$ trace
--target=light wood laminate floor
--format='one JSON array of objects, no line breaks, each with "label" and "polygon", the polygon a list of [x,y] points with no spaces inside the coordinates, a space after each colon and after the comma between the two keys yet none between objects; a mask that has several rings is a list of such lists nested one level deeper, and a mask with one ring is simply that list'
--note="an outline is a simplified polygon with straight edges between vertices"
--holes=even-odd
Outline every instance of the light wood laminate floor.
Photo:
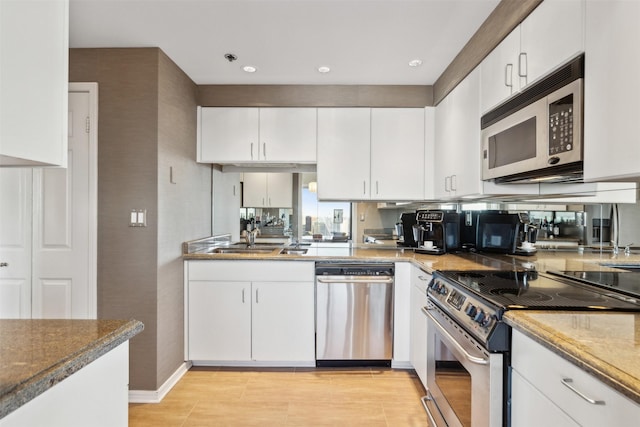
[{"label": "light wood laminate floor", "polygon": [[397,370],[385,368],[297,368],[275,369],[204,368],[199,367],[190,370],[159,404],[129,404],[129,427],[166,426],[187,427],[200,426],[427,426],[427,417],[419,398],[424,395],[424,389],[413,370]]}]

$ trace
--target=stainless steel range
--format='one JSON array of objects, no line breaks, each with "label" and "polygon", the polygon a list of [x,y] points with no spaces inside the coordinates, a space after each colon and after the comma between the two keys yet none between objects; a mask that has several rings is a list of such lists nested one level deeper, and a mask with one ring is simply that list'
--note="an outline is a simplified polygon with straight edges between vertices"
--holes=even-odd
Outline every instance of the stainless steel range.
[{"label": "stainless steel range", "polygon": [[[640,311],[640,300],[613,291],[577,282],[566,271],[561,277],[525,269],[512,271],[436,271],[427,290],[429,305],[422,310],[428,318],[427,377],[428,395],[422,400],[433,426],[457,426],[490,427],[510,425],[510,396],[509,377],[511,328],[502,321],[506,310],[555,310]],[[436,348],[445,348],[446,352],[436,352]]]}]

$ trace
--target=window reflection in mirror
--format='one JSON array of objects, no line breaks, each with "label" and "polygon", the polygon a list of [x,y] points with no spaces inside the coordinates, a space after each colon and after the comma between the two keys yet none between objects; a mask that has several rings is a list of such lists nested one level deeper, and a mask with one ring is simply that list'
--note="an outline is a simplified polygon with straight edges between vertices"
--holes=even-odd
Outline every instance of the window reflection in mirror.
[{"label": "window reflection in mirror", "polygon": [[351,239],[351,230],[352,208],[351,203],[345,202],[319,202],[317,198],[317,182],[315,173],[302,173],[299,180],[301,189],[301,211],[299,229],[297,234],[302,241],[345,242]]}]

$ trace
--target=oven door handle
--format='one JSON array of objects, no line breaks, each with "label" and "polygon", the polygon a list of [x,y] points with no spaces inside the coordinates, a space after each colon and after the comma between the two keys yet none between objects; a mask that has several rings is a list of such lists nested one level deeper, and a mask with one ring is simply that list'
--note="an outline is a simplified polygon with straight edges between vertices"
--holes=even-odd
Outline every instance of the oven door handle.
[{"label": "oven door handle", "polygon": [[426,412],[429,419],[429,425],[432,426],[436,426],[438,425],[430,409],[428,408],[427,403],[429,401],[433,401],[433,399],[428,395],[421,397],[421,402],[425,411]]},{"label": "oven door handle", "polygon": [[446,337],[465,357],[469,362],[480,365],[486,365],[490,362],[488,360],[483,358],[474,356],[468,353],[444,327],[429,313],[429,309],[423,306],[422,311],[433,323],[436,326],[440,333]]}]

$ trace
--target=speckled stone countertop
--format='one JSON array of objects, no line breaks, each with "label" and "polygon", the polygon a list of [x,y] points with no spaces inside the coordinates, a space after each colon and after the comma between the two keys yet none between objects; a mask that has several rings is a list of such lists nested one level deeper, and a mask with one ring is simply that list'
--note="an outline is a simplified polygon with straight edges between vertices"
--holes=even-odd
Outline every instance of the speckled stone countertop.
[{"label": "speckled stone countertop", "polygon": [[513,310],[506,313],[504,317],[506,323],[522,332],[564,358],[579,366],[613,388],[640,404],[640,313],[602,313],[580,312],[538,311],[523,311]]},{"label": "speckled stone countertop", "polygon": [[144,327],[142,323],[136,320],[17,320],[2,319],[0,323],[0,419],[18,408],[98,358],[142,331]]},{"label": "speckled stone countertop", "polygon": [[361,245],[345,243],[320,243],[302,247],[308,250],[302,255],[280,254],[280,250],[286,246],[273,247],[271,251],[260,253],[213,253],[206,243],[206,239],[199,239],[198,242],[204,242],[196,251],[183,253],[183,260],[278,260],[301,261],[334,261],[391,262],[404,261],[411,262],[430,273],[436,270],[467,270],[525,268],[534,268],[539,271],[580,270],[603,271],[612,271],[611,267],[600,265],[608,263],[628,263],[640,265],[640,254],[626,256],[622,254],[616,255],[587,250],[583,252],[573,251],[539,251],[531,256],[493,255],[469,253],[437,255],[428,255],[416,253],[410,248],[401,248],[379,245]]}]

